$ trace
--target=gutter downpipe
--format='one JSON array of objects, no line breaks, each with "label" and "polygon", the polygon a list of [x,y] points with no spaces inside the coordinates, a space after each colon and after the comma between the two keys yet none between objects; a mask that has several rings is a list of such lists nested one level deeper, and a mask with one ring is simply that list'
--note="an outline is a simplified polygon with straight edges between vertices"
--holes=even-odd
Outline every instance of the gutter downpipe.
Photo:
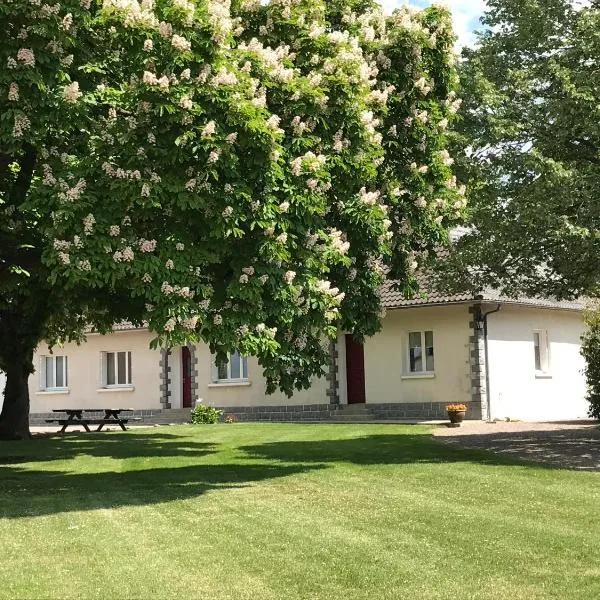
[{"label": "gutter downpipe", "polygon": [[484,344],[484,350],[486,374],[485,378],[486,382],[487,410],[488,414],[487,419],[488,424],[493,422],[491,415],[491,399],[490,386],[489,363],[488,336],[488,316],[500,311],[502,306],[499,302],[496,308],[481,315],[481,321],[483,322]]}]

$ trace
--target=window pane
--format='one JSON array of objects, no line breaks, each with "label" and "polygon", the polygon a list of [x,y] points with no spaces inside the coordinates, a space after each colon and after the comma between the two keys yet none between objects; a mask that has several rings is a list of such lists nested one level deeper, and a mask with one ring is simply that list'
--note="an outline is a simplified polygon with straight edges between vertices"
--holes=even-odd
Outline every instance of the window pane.
[{"label": "window pane", "polygon": [[68,359],[65,355],[64,360],[64,366],[65,364],[64,373],[64,386],[67,387],[68,385]]},{"label": "window pane", "polygon": [[130,384],[132,383],[132,359],[131,352],[127,352],[128,368],[128,374],[127,383]]},{"label": "window pane", "polygon": [[55,375],[55,387],[65,387],[64,376],[64,356],[56,356],[55,359],[56,368]]},{"label": "window pane", "polygon": [[248,378],[248,361],[247,357],[243,357],[242,360],[242,367],[243,371],[242,376],[245,380],[246,379]]},{"label": "window pane", "polygon": [[126,352],[117,352],[117,382],[120,386],[127,383],[126,378]]},{"label": "window pane", "polygon": [[107,370],[106,375],[106,385],[115,385],[115,354],[111,352],[106,354],[106,366]]},{"label": "window pane", "polygon": [[54,387],[54,357],[45,357],[45,387],[50,388]]},{"label": "window pane", "polygon": [[418,372],[423,371],[421,332],[409,332],[409,362],[410,372]]},{"label": "window pane", "polygon": [[433,332],[431,331],[425,331],[425,353],[426,367],[426,371],[434,372],[434,355]]},{"label": "window pane", "polygon": [[240,362],[240,355],[236,352],[230,355],[230,363],[231,367],[230,374],[231,379],[240,379],[241,375],[240,370],[241,365]]},{"label": "window pane", "polygon": [[534,332],[534,350],[535,368],[538,372],[542,370],[541,355],[540,342],[541,342],[540,338],[540,334],[538,332]]}]

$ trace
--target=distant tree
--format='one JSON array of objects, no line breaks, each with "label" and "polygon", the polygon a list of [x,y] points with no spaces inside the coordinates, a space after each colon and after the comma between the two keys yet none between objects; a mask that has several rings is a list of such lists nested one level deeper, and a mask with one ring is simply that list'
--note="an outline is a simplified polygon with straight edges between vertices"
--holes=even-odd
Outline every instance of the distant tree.
[{"label": "distant tree", "polygon": [[600,420],[600,306],[596,302],[585,311],[585,318],[587,329],[582,339],[581,353],[585,360],[586,364],[584,372],[587,386],[587,399],[590,403],[589,416]]},{"label": "distant tree", "polygon": [[464,49],[461,67],[462,97],[464,101],[458,132],[458,147],[470,147],[466,157],[457,158],[457,173],[460,180],[468,182],[470,232],[458,241],[452,266],[447,274],[453,282],[479,289],[489,284],[511,295],[526,294],[565,297],[596,293],[600,279],[600,72],[600,2],[581,3],[568,0],[489,0],[483,20],[484,28],[474,49]]},{"label": "distant tree", "polygon": [[307,385],[327,359],[326,338],[341,328],[361,336],[377,331],[382,308],[376,291],[387,269],[407,290],[415,286],[413,271],[429,252],[443,243],[463,204],[451,172],[444,131],[456,108],[450,15],[438,6],[422,12],[403,10],[386,19],[374,2],[273,1],[175,0],[50,0],[46,2],[1,2],[0,83],[0,367],[8,376],[0,423],[0,437],[28,436],[28,375],[33,371],[32,354],[42,338],[55,342],[81,338],[86,324],[106,332],[119,319],[146,324],[156,335],[155,346],[203,341],[219,356],[234,349],[259,358],[271,392],[278,387],[287,393]]}]

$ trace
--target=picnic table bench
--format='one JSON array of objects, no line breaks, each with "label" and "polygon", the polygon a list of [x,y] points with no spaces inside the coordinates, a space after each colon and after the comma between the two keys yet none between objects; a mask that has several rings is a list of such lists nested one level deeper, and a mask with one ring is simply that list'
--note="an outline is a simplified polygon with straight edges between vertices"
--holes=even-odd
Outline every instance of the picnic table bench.
[{"label": "picnic table bench", "polygon": [[[119,425],[123,431],[127,431],[125,425],[130,421],[141,420],[138,418],[122,418],[120,413],[128,413],[133,412],[133,409],[113,408],[104,408],[100,409],[54,409],[52,413],[65,413],[67,417],[63,417],[52,419],[46,419],[46,423],[56,423],[63,426],[58,433],[64,433],[69,426],[77,425],[83,427],[87,433],[91,431],[88,425],[99,425],[95,431],[101,431],[105,425]],[[83,413],[104,413],[104,418],[92,417],[85,417]]]}]

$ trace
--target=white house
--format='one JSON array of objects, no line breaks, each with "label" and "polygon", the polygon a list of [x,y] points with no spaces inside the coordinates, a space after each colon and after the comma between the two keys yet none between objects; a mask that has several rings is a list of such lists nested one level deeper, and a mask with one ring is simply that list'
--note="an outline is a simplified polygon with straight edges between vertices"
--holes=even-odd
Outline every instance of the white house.
[{"label": "white house", "polygon": [[444,418],[447,402],[462,402],[468,405],[467,418],[482,419],[560,420],[585,418],[588,414],[579,342],[584,329],[581,303],[530,299],[512,300],[490,293],[479,296],[430,294],[427,299],[406,300],[389,285],[381,291],[387,311],[381,332],[360,344],[347,334],[340,334],[332,352],[331,365],[310,389],[296,393],[291,399],[282,394],[265,395],[265,383],[256,359],[233,354],[227,365],[217,369],[206,345],[198,345],[158,350],[149,349],[152,333],[123,324],[109,335],[90,334],[84,345],[69,344],[51,353],[44,344],[36,352],[37,371],[30,379],[31,413],[46,413],[55,408],[88,408],[119,407],[153,411],[192,407],[197,400],[222,408],[242,419],[278,420],[325,419],[346,412],[358,413],[365,418]]}]

